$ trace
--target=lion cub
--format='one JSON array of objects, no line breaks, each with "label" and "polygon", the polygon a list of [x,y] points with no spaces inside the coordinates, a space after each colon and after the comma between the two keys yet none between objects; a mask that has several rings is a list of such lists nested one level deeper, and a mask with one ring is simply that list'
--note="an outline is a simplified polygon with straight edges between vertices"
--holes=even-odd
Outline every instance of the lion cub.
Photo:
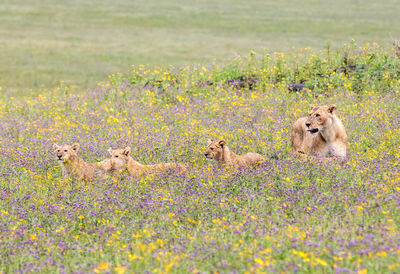
[{"label": "lion cub", "polygon": [[213,159],[222,164],[232,165],[238,167],[248,167],[255,164],[264,162],[265,158],[261,155],[257,153],[247,153],[243,155],[238,155],[231,151],[226,144],[225,140],[214,141],[208,140],[208,146],[205,153],[205,157],[209,159]]},{"label": "lion cub", "polygon": [[80,147],[79,143],[75,143],[71,145],[64,144],[60,146],[56,144],[53,145],[57,159],[60,163],[62,167],[62,172],[64,177],[66,178],[70,176],[74,178],[87,181],[90,181],[98,177],[104,180],[105,176],[105,171],[111,169],[111,161],[107,159],[97,163],[87,163],[81,158],[77,154]]},{"label": "lion cub", "polygon": [[149,165],[144,165],[136,161],[130,156],[131,149],[128,145],[127,147],[120,149],[115,149],[109,148],[108,152],[110,153],[111,168],[109,172],[114,175],[126,169],[130,175],[136,175],[154,173],[160,172],[161,173],[165,173],[171,171],[180,171],[178,170],[186,171],[186,167],[184,165],[177,163],[164,163]]},{"label": "lion cub", "polygon": [[341,121],[336,114],[337,107],[334,104],[329,106],[311,106],[311,111],[307,117],[299,118],[293,125],[291,133],[291,139],[292,153],[297,154],[302,154],[309,153],[321,157],[325,157],[334,156],[344,158],[346,157],[347,141],[347,135],[344,127]]}]

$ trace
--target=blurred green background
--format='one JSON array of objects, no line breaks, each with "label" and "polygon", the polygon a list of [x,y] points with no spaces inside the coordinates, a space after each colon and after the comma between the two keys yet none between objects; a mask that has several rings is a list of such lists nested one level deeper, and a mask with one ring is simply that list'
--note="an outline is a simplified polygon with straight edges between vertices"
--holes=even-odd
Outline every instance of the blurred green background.
[{"label": "blurred green background", "polygon": [[293,47],[310,47],[321,50],[329,43],[336,48],[353,39],[359,44],[366,42],[376,42],[383,46],[388,46],[392,44],[391,36],[400,39],[400,4],[398,0],[375,1],[370,0],[334,1],[309,0],[301,1],[259,1],[255,0],[239,1],[193,1],[173,0],[169,1],[153,0],[148,1],[106,0],[65,1],[57,0],[2,0],[0,4],[0,86],[3,94],[21,93],[26,94],[59,86],[61,79],[67,84],[76,85],[82,89],[94,86],[97,82],[106,80],[109,73],[127,72],[132,64],[166,65],[194,64],[218,61],[238,55],[248,54],[252,50],[257,52],[272,51],[289,51]]}]

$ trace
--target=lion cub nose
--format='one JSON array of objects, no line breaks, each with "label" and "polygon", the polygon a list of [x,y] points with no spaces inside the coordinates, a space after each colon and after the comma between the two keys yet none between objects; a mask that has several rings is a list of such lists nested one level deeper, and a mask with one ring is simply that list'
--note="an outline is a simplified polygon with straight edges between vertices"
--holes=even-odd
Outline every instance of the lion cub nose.
[{"label": "lion cub nose", "polygon": [[306,123],[305,125],[308,127],[310,127],[311,123]]}]

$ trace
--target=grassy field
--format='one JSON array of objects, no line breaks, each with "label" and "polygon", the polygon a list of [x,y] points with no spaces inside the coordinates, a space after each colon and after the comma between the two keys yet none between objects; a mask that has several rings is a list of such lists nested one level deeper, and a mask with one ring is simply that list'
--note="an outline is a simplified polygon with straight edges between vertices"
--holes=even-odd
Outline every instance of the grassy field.
[{"label": "grassy field", "polygon": [[3,93],[16,94],[38,93],[45,89],[56,87],[62,80],[69,84],[77,85],[82,89],[94,86],[98,82],[104,80],[108,74],[120,71],[125,72],[134,64],[172,65],[191,64],[205,64],[239,55],[247,54],[252,50],[261,53],[265,47],[269,52],[278,51],[290,51],[292,46],[299,48],[308,46],[318,49],[324,48],[330,39],[332,47],[341,47],[343,43],[354,39],[360,44],[366,41],[379,43],[384,46],[390,45],[390,33],[395,37],[400,37],[400,7],[397,0],[375,1],[370,0],[358,1],[317,1],[313,0],[299,1],[191,1],[176,0],[168,1],[89,0],[85,1],[21,0],[3,0],[0,4],[0,84]]},{"label": "grassy field", "polygon": [[[317,272],[400,273],[400,174],[399,170],[400,150],[400,60],[393,50],[371,45],[361,47],[350,45],[340,52],[317,52],[301,50],[286,54],[253,55],[207,66],[187,66],[151,69],[137,65],[128,73],[111,75],[109,80],[86,92],[63,87],[36,97],[0,98],[0,272],[82,273],[183,273],[216,272],[221,273],[298,272],[302,273]],[[106,158],[108,147],[132,146],[132,156],[143,164],[176,161],[189,165],[188,174],[153,175],[130,178],[125,174],[116,178],[88,183],[61,178],[61,169],[56,162],[51,144],[80,142],[80,156],[90,162]],[[308,113],[311,104],[326,104],[335,103],[349,137],[347,163],[300,162],[289,155],[290,126],[298,118]],[[267,162],[258,167],[245,170],[223,169],[204,159],[207,138],[224,138],[234,152],[256,151],[266,156]],[[298,92],[288,91],[287,83],[303,82],[307,88]],[[348,73],[340,73],[336,68],[345,65]]]}]

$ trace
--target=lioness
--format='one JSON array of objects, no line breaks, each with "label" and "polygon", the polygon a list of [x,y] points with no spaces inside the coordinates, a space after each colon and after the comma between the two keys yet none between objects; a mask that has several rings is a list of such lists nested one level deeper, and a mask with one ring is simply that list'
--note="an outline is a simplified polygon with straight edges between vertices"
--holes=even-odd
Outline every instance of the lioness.
[{"label": "lioness", "polygon": [[96,176],[103,179],[105,176],[105,171],[111,169],[111,164],[110,160],[104,160],[100,162],[96,163],[87,163],[81,158],[77,154],[80,147],[79,143],[75,143],[71,145],[64,144],[60,146],[56,144],[53,145],[57,159],[60,163],[62,167],[62,172],[64,177],[66,178],[70,176],[76,179],[84,180],[88,181],[93,180]]},{"label": "lioness", "polygon": [[164,163],[149,165],[144,165],[136,161],[130,156],[131,149],[128,145],[127,147],[120,149],[115,149],[109,148],[108,153],[109,151],[110,157],[111,167],[110,172],[114,175],[126,169],[130,175],[136,175],[154,173],[160,172],[161,173],[165,173],[171,171],[186,171],[186,167],[184,165],[177,163]]},{"label": "lioness", "polygon": [[337,105],[331,105],[327,106],[311,106],[311,111],[307,117],[299,118],[293,125],[291,133],[291,139],[292,153],[305,155],[307,153],[321,157],[325,157],[334,156],[344,158],[346,157],[347,139],[347,135],[344,127],[341,121],[336,114]]},{"label": "lioness", "polygon": [[205,157],[209,159],[213,159],[222,164],[230,165],[238,167],[248,167],[255,164],[260,163],[265,161],[265,158],[261,155],[257,153],[247,153],[243,155],[238,155],[231,151],[226,144],[226,140],[222,140],[216,141],[208,140],[208,146],[205,152]]}]

